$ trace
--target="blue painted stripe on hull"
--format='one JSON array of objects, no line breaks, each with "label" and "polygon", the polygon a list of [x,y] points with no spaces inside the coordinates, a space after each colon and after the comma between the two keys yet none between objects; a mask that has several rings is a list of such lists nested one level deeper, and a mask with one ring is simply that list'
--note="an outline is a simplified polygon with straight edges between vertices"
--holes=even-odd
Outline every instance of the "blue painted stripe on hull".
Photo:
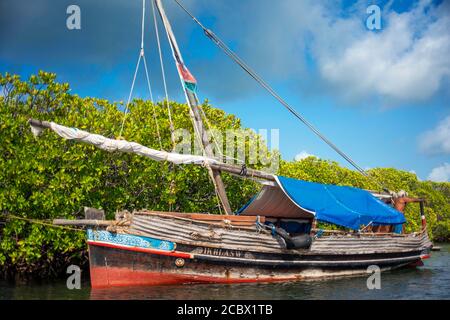
[{"label": "blue painted stripe on hull", "polygon": [[114,244],[124,246],[134,247],[148,249],[154,249],[166,251],[174,251],[177,245],[173,242],[152,238],[143,236],[131,235],[125,234],[113,233],[103,230],[99,230],[87,229],[87,237],[89,241],[101,242],[106,243]]}]

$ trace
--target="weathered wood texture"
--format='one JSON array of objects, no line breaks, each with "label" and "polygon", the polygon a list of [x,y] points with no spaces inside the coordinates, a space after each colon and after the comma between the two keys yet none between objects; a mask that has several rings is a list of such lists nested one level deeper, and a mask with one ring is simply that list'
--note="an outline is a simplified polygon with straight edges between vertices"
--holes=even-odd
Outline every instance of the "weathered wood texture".
[{"label": "weathered wood texture", "polygon": [[418,250],[422,250],[431,247],[432,243],[429,239],[426,231],[415,234],[410,234],[406,236],[398,235],[392,235],[376,236],[369,234],[364,234],[351,236],[341,235],[332,235],[319,238],[314,241],[311,247],[311,252],[347,254],[351,252],[360,254],[367,253],[394,252],[398,252]]},{"label": "weathered wood texture", "polygon": [[84,207],[84,209],[85,219],[92,220],[105,220],[105,214],[104,210],[93,208],[88,207]]},{"label": "weathered wood texture", "polygon": [[[166,212],[146,210],[142,210],[133,213],[136,215],[156,215],[164,217],[175,217],[195,220],[197,221],[222,223],[225,227],[226,225],[239,226],[245,226],[254,228],[256,222],[258,218],[255,216],[248,216],[226,215],[221,215],[198,213],[186,213],[170,212]],[[259,221],[263,224],[266,220],[265,217],[259,217]]]},{"label": "weathered wood texture", "polygon": [[195,243],[199,245],[210,245],[239,250],[278,250],[283,247],[283,243],[280,243],[280,239],[275,238],[269,233],[262,231],[259,233],[255,230],[245,230],[242,228],[234,228],[228,225],[227,227],[193,220],[189,221],[181,220],[174,217],[148,216],[134,215],[129,229],[130,233],[136,231],[143,235],[177,242],[188,243]]},{"label": "weathered wood texture", "polygon": [[214,222],[198,221],[169,215],[153,214],[148,212],[144,214],[134,214],[130,227],[126,232],[183,243],[202,245],[239,250],[261,251],[277,253],[283,252],[309,254],[307,253],[322,254],[365,254],[387,252],[401,252],[422,250],[430,247],[431,243],[426,232],[407,235],[390,235],[376,236],[369,234],[333,234],[320,237],[314,240],[310,249],[286,250],[283,240],[267,231],[258,229],[255,224],[251,227],[235,227]]},{"label": "weathered wood texture", "polygon": [[54,219],[52,223],[55,225],[60,225],[81,226],[107,226],[114,225],[116,222],[112,220],[104,220],[84,219],[73,220],[65,219]]}]

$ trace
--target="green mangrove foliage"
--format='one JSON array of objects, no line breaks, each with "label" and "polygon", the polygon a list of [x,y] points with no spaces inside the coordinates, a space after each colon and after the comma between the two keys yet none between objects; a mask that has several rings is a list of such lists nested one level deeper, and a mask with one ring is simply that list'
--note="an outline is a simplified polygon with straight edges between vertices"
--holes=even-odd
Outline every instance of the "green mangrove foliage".
[{"label": "green mangrove foliage", "polygon": [[[305,180],[322,183],[351,186],[369,190],[380,190],[380,184],[386,187],[387,189],[396,191],[405,190],[410,197],[422,198],[426,200],[425,213],[430,236],[436,241],[450,241],[450,182],[445,182],[439,183],[428,181],[419,181],[415,174],[391,168],[377,168],[368,170],[369,178],[367,178],[355,171],[339,166],[336,162],[324,160],[313,157],[309,157],[297,162],[288,162],[282,161],[278,174]],[[407,220],[406,227],[406,232],[416,231],[420,230],[421,224],[419,205],[413,203],[406,206],[405,215]]]},{"label": "green mangrove foliage", "polygon": [[[208,212],[219,213],[218,201],[206,170],[193,165],[175,166],[128,154],[106,152],[89,145],[64,140],[47,130],[38,138],[34,137],[27,122],[29,118],[52,121],[114,138],[119,136],[123,117],[123,104],[90,97],[83,98],[71,93],[68,83],[57,83],[55,74],[40,72],[23,82],[18,75],[0,74],[0,273],[4,278],[14,276],[43,278],[62,275],[69,264],[86,265],[85,233],[44,225],[54,218],[83,218],[83,206],[102,208],[111,219],[116,210],[145,208],[166,211]],[[427,213],[435,239],[450,239],[449,183],[420,182],[415,175],[393,169],[372,169],[371,174],[394,190],[402,189],[428,200]],[[134,141],[159,150],[160,142],[156,128],[158,123],[163,150],[172,150],[167,109],[163,101],[154,105],[147,101],[133,100],[121,136],[130,141]],[[299,162],[281,162],[280,174],[312,181],[350,185],[362,188],[377,189],[373,183],[355,172],[341,167],[336,163],[309,158]],[[245,151],[264,144],[261,137],[242,127],[238,118],[211,107],[206,101],[202,107],[215,131],[240,130],[245,137]],[[245,204],[258,189],[256,183],[223,175],[233,210]],[[170,102],[175,129],[184,129],[194,136],[187,105]],[[409,208],[406,216],[412,218],[407,230],[417,229],[419,222],[416,208]],[[278,159],[279,155],[263,149],[262,156],[271,159]],[[260,169],[262,165],[248,164]]]},{"label": "green mangrove foliage", "polygon": [[[38,138],[34,137],[27,122],[29,118],[52,121],[114,138],[119,135],[123,117],[123,105],[110,103],[105,100],[94,98],[84,98],[71,94],[68,84],[56,83],[54,74],[41,72],[36,76],[31,76],[28,81],[23,81],[16,75],[0,75],[0,126],[0,222],[0,271],[5,275],[19,274],[41,277],[53,276],[66,270],[60,267],[70,263],[84,264],[86,257],[83,233],[55,228],[28,222],[21,219],[83,218],[82,206],[101,208],[112,218],[116,210],[145,208],[164,211],[212,212],[219,213],[218,201],[206,170],[197,166],[173,166],[130,154],[110,153],[97,149],[93,146],[65,140],[48,130]],[[160,150],[155,117],[160,129],[162,147],[166,150],[172,150],[167,109],[164,102],[153,107],[150,102],[135,100],[131,105],[121,136],[130,141],[134,141]],[[257,187],[253,182],[239,180],[224,174],[224,181],[228,189],[232,208],[237,209],[251,197]],[[204,103],[203,108],[213,129],[221,131],[241,128],[239,119]],[[173,123],[177,129],[188,129],[193,136],[192,126],[187,105],[171,102]],[[257,143],[259,138],[254,135],[245,141],[247,145]]]}]

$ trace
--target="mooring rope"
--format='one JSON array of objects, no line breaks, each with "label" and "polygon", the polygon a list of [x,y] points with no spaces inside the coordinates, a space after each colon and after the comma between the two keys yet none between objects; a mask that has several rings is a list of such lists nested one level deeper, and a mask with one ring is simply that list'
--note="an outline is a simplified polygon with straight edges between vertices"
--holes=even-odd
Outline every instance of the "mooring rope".
[{"label": "mooring rope", "polygon": [[65,226],[55,225],[49,222],[44,222],[47,220],[40,220],[22,217],[11,214],[0,214],[3,216],[7,218],[11,218],[28,222],[28,223],[37,224],[50,227],[63,229],[72,231],[85,232],[85,230],[76,228],[73,228]]}]

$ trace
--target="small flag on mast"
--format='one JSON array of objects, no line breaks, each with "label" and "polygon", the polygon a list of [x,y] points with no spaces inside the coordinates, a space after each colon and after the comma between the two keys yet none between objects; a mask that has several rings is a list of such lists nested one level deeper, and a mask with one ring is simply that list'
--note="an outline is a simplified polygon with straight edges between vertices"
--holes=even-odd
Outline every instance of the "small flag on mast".
[{"label": "small flag on mast", "polygon": [[194,93],[195,93],[197,85],[197,82],[193,75],[192,75],[188,69],[183,63],[177,62],[177,67],[181,77],[183,80],[185,88],[190,91]]}]

